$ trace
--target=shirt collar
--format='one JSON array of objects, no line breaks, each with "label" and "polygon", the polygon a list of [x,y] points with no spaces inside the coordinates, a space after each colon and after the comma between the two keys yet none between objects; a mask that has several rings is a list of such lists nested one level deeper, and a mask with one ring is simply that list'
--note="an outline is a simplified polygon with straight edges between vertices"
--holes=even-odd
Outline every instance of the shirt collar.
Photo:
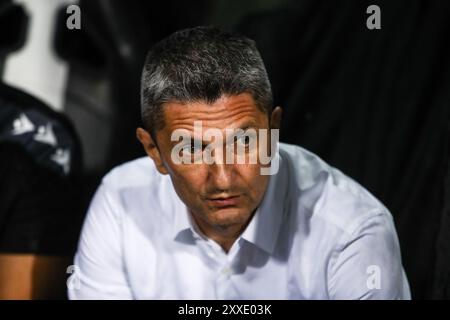
[{"label": "shirt collar", "polygon": [[182,232],[189,229],[193,230],[194,229],[190,219],[190,214],[186,206],[174,191],[175,196],[173,199],[173,205],[174,203],[173,212],[174,216],[173,235],[174,239]]},{"label": "shirt collar", "polygon": [[282,221],[283,221],[288,185],[288,177],[286,167],[283,163],[278,151],[275,157],[278,157],[279,165],[279,169],[277,173],[270,176],[269,183],[263,199],[249,224],[241,236],[242,238],[267,252],[267,253],[272,254],[277,240]]},{"label": "shirt collar", "polygon": [[[172,200],[173,207],[172,208],[174,216],[174,221],[172,233],[174,239],[185,241],[190,241],[194,238],[199,238],[204,237],[197,225],[193,219],[187,207],[178,196],[173,189],[173,195],[175,195]],[[188,238],[186,238],[186,231],[193,231],[188,233]]]}]

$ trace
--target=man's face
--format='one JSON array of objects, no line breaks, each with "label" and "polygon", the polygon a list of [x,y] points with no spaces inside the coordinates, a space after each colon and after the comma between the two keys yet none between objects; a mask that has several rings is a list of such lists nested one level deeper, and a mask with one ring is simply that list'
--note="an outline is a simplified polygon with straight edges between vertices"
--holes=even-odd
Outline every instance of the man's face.
[{"label": "man's face", "polygon": [[[231,163],[225,163],[225,152],[230,136],[230,129],[253,130],[258,133],[260,129],[266,129],[270,136],[268,115],[258,108],[250,94],[244,93],[239,95],[229,96],[223,96],[212,104],[197,102],[182,104],[174,102],[165,104],[164,108],[165,116],[165,127],[156,133],[157,147],[147,151],[161,173],[169,174],[177,194],[186,205],[199,225],[218,230],[246,224],[262,200],[269,181],[269,175],[261,175],[261,165],[259,161],[255,163],[249,163],[248,158],[252,152],[258,153],[261,146],[260,142],[251,147],[245,137],[237,141],[231,137],[231,141],[243,144],[246,158],[245,164]],[[194,140],[198,141],[205,146],[215,141],[214,137],[206,140],[202,133],[209,129],[217,129],[222,132],[223,144],[215,145],[212,155],[223,156],[222,163],[209,164],[204,161],[197,163],[178,163],[173,159],[172,150],[180,141],[171,141],[172,132],[183,130]],[[196,149],[188,146],[181,151],[191,156],[201,155],[204,149]],[[201,121],[202,130],[199,136],[199,131],[194,129],[194,121]],[[139,137],[145,148],[145,138]]]}]

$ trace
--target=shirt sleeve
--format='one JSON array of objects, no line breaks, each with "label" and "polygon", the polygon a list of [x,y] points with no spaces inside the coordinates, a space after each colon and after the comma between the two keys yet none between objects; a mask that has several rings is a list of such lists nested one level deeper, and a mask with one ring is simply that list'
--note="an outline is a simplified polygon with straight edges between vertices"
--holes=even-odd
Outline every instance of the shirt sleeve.
[{"label": "shirt sleeve", "polygon": [[68,256],[72,256],[75,250],[83,217],[77,185],[71,177],[61,176],[37,163],[33,157],[20,145],[0,142],[0,196],[0,253],[6,253]]},{"label": "shirt sleeve", "polygon": [[121,217],[121,207],[114,197],[112,191],[108,189],[106,185],[102,183],[96,192],[90,205],[82,231],[74,261],[73,273],[68,282],[68,295],[70,299],[132,299],[133,295],[129,286],[123,262],[122,252]]},{"label": "shirt sleeve", "polygon": [[366,220],[345,240],[340,249],[335,252],[334,259],[330,262],[328,282],[329,295],[331,299],[382,299],[395,300],[410,299],[409,286],[402,265],[398,240],[392,217],[387,214],[380,213]]}]

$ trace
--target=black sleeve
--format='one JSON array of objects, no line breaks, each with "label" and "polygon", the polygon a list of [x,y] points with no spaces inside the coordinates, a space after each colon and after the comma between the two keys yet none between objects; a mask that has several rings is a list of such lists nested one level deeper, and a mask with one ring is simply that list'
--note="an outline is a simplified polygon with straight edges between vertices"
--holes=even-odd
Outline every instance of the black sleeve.
[{"label": "black sleeve", "polygon": [[19,145],[3,143],[0,146],[0,252],[9,253],[29,253],[59,255],[72,255],[76,246],[82,219],[78,203],[78,194],[75,182],[69,177],[60,175],[40,165]]},{"label": "black sleeve", "polygon": [[0,83],[0,253],[26,253],[52,255],[72,256],[75,250],[83,217],[79,196],[79,189],[75,182],[81,169],[81,152],[78,138],[71,124],[64,115],[54,111],[41,101],[24,92]]}]

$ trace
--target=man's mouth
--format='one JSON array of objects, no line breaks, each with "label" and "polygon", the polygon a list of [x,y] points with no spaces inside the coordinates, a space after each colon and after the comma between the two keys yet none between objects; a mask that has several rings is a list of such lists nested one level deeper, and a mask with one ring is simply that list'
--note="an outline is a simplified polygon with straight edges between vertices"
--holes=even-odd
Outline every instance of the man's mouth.
[{"label": "man's mouth", "polygon": [[237,205],[240,199],[240,195],[237,195],[233,196],[219,197],[207,198],[207,201],[211,204],[216,207],[220,207],[235,206]]}]

